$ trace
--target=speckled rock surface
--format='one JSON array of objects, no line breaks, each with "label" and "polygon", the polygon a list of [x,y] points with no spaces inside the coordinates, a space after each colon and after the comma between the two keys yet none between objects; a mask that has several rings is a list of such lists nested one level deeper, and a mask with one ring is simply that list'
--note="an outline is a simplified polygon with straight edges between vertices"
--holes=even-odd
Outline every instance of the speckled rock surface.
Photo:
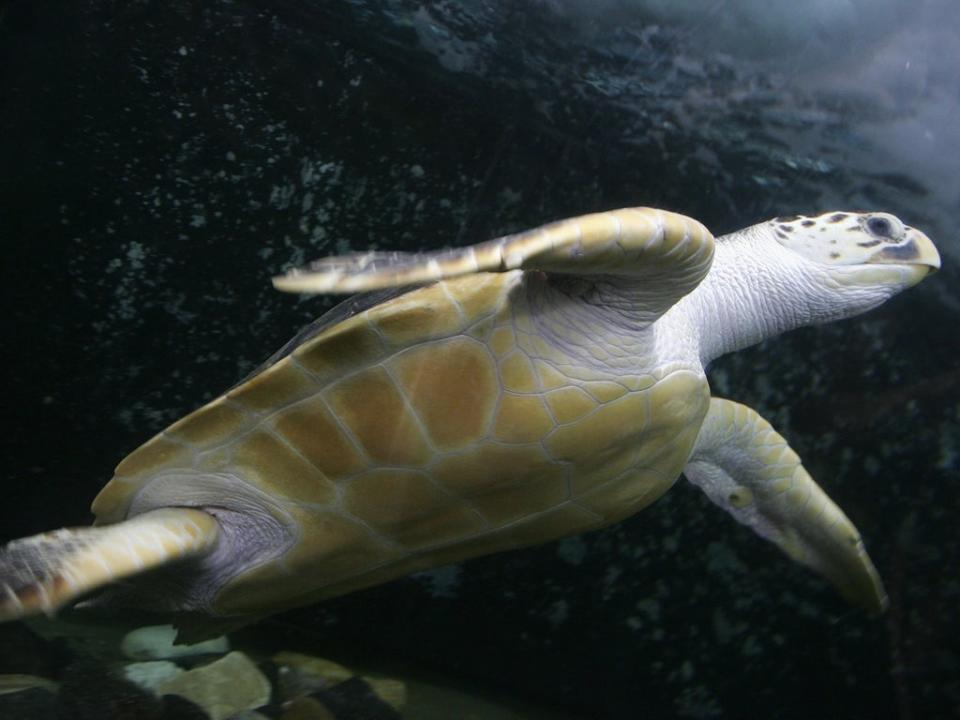
[{"label": "speckled rock surface", "polygon": [[177,658],[208,654],[223,654],[230,650],[229,640],[223,636],[192,644],[176,643],[176,630],[170,625],[156,625],[137,628],[126,634],[121,641],[121,651],[128,658],[141,660]]},{"label": "speckled rock surface", "polygon": [[158,684],[153,690],[159,695],[178,695],[201,707],[214,720],[222,720],[245,710],[254,710],[267,704],[270,700],[271,688],[270,683],[251,659],[241,652],[234,651],[210,663],[174,676]]},{"label": "speckled rock surface", "polygon": [[[856,522],[891,592],[891,612],[875,621],[847,609],[824,585],[737,526],[682,482],[652,509],[613,528],[527,551],[472,561],[283,616],[261,632],[297,641],[279,646],[325,656],[331,647],[365,660],[445,670],[592,718],[664,717],[935,718],[960,707],[957,599],[960,426],[955,215],[959,201],[956,139],[929,118],[956,98],[954,68],[927,69],[912,55],[873,72],[905,89],[879,96],[867,70],[882,48],[937,47],[941,58],[953,57],[952,14],[943,16],[936,42],[895,18],[905,29],[850,41],[845,71],[828,78],[816,66],[780,67],[701,43],[704,27],[720,30],[732,4],[719,3],[719,17],[691,26],[611,0],[587,18],[559,0],[524,4],[390,1],[210,2],[3,0],[0,4],[0,293],[6,321],[1,532],[9,538],[89,520],[88,503],[124,453],[239,378],[329,304],[325,299],[301,301],[271,291],[269,275],[313,257],[352,248],[411,249],[459,244],[599,208],[648,203],[691,214],[721,233],[775,214],[840,207],[889,209],[930,231],[948,260],[942,273],[871,315],[836,326],[805,330],[718,362],[710,374],[714,390],[757,408],[788,437],[812,473]],[[909,11],[911,18],[945,12],[949,4],[930,0]],[[932,143],[929,151],[900,142],[912,132]],[[850,93],[840,81],[863,77],[862,88]]]},{"label": "speckled rock surface", "polygon": [[169,660],[135,662],[123,667],[123,674],[125,679],[148,691],[155,691],[162,683],[175,678],[186,671]]}]

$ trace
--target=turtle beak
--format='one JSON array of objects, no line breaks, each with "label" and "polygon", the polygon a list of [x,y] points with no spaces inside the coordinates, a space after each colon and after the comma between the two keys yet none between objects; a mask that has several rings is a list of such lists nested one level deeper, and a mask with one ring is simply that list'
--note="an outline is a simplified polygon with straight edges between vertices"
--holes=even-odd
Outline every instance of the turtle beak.
[{"label": "turtle beak", "polygon": [[941,260],[938,251],[928,236],[919,230],[909,229],[907,241],[898,245],[885,247],[879,251],[867,261],[871,263],[915,265],[926,269],[926,273],[934,272],[941,267]]},{"label": "turtle beak", "polygon": [[921,231],[911,228],[908,232],[907,241],[897,245],[892,245],[883,247],[866,261],[867,264],[890,265],[897,265],[908,272],[906,287],[914,285],[930,274],[937,271],[941,266],[940,256],[935,246],[928,236]]}]

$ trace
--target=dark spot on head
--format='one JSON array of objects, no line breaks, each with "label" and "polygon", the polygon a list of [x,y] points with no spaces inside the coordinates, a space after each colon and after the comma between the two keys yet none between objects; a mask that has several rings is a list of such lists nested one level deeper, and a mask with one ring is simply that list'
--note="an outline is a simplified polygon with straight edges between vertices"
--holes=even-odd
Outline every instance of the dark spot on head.
[{"label": "dark spot on head", "polygon": [[783,223],[793,222],[801,218],[797,215],[791,215],[789,216],[780,216],[775,218],[775,222]]},{"label": "dark spot on head", "polygon": [[804,227],[811,227],[815,225],[815,221],[808,219],[802,221],[801,225]]},{"label": "dark spot on head", "polygon": [[872,247],[880,244],[881,240],[871,240],[866,242],[856,243],[861,247]]},{"label": "dark spot on head", "polygon": [[779,225],[780,229],[786,232],[793,232],[794,228],[792,226],[786,225]]},{"label": "dark spot on head", "polygon": [[835,245],[837,244],[837,240],[836,239],[832,239],[829,244],[831,245]]},{"label": "dark spot on head", "polygon": [[784,240],[788,239],[788,235],[780,230],[781,229],[776,229],[776,234],[780,239],[784,239]]},{"label": "dark spot on head", "polygon": [[908,243],[900,246],[887,246],[880,254],[885,258],[908,261],[916,259],[919,255],[919,251],[917,246],[912,240]]},{"label": "dark spot on head", "polygon": [[834,251],[829,254],[830,259],[837,259],[841,257],[840,253]]},{"label": "dark spot on head", "polygon": [[835,213],[829,217],[829,222],[834,223],[840,222],[849,216],[845,213]]}]

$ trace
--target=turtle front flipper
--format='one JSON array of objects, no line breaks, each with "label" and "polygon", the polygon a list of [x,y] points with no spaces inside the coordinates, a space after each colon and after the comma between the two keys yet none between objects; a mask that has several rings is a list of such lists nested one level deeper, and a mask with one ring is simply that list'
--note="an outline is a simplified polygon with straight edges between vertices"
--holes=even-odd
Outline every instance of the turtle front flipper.
[{"label": "turtle front flipper", "polygon": [[213,548],[219,536],[219,525],[212,516],[202,511],[183,508],[166,508],[142,514],[120,523],[100,527],[63,529],[14,541],[0,550],[0,622],[45,612],[49,615],[86,593],[114,581],[181,559],[206,553]]},{"label": "turtle front flipper", "polygon": [[704,491],[713,502],[725,509],[739,521],[776,544],[793,559],[811,567],[827,577],[847,600],[876,615],[887,606],[887,597],[878,574],[866,552],[859,532],[835,503],[829,498],[804,469],[798,456],[781,436],[754,410],[732,401],[714,398],[701,428],[694,451],[684,471],[685,477]]},{"label": "turtle front flipper", "polygon": [[627,208],[567,219],[467,247],[425,253],[369,252],[322,259],[273,279],[274,287],[283,291],[309,293],[354,293],[390,287],[427,283],[479,272],[503,272],[516,269],[530,269],[569,274],[632,278],[640,294],[639,305],[645,313],[654,319],[698,285],[711,266],[714,248],[714,237],[701,223],[682,215],[650,208]]}]

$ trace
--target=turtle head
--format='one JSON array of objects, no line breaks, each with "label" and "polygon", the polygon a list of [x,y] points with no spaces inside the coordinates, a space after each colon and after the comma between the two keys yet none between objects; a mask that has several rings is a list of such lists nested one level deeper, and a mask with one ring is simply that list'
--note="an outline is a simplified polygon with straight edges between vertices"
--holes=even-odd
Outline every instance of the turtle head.
[{"label": "turtle head", "polygon": [[823,324],[864,313],[915,284],[940,267],[940,257],[930,238],[888,213],[829,212],[821,215],[779,217],[719,238],[711,272],[691,299],[700,329],[701,360],[706,363],[719,356],[798,327]]},{"label": "turtle head", "polygon": [[828,279],[840,289],[849,287],[852,292],[876,290],[885,299],[895,293],[912,286],[940,267],[940,257],[932,241],[922,232],[905,224],[894,215],[886,213],[829,212],[815,217],[797,216],[775,218],[767,223],[778,243],[824,270]]},{"label": "turtle head", "polygon": [[795,216],[774,218],[761,226],[768,241],[775,241],[793,260],[787,264],[798,285],[807,287],[808,314],[806,324],[817,324],[856,315],[876,307],[901,291],[913,286],[940,267],[940,257],[933,243],[923,232],[907,225],[894,215],[880,212],[830,212],[817,216]]}]

